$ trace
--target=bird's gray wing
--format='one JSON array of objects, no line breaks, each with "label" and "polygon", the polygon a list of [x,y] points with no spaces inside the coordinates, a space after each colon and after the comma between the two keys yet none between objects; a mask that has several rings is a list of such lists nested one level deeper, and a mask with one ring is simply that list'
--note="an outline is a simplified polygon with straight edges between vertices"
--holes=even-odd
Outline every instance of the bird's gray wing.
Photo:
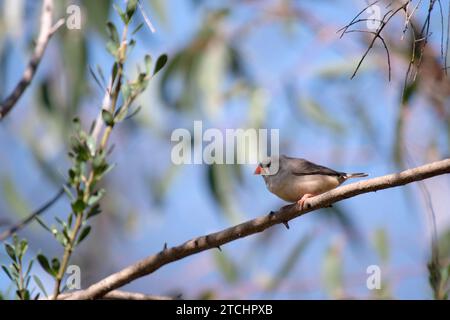
[{"label": "bird's gray wing", "polygon": [[305,159],[292,158],[286,157],[288,161],[287,160],[288,165],[287,166],[293,175],[299,176],[310,175],[321,175],[336,176],[340,177],[345,175],[345,173],[336,171],[331,169],[324,166],[318,165],[309,161]]}]

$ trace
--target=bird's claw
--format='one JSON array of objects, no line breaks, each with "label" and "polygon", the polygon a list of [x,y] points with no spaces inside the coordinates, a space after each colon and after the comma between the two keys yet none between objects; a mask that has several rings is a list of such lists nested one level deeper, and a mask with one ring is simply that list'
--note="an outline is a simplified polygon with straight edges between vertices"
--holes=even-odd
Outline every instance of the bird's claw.
[{"label": "bird's claw", "polygon": [[315,195],[309,194],[305,194],[301,199],[297,201],[298,205],[300,205],[301,210],[303,210],[304,209],[305,201],[309,198],[313,197]]}]

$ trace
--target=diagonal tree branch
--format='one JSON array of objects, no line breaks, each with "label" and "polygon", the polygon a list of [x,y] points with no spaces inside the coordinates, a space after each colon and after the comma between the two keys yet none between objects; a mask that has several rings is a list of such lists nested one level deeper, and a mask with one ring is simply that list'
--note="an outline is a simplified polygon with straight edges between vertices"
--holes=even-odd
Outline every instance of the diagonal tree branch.
[{"label": "diagonal tree branch", "polygon": [[194,238],[178,246],[166,248],[154,255],[150,256],[111,275],[83,290],[74,293],[67,299],[94,299],[103,297],[108,293],[134,280],[149,274],[170,263],[200,252],[214,248],[220,248],[220,246],[230,242],[265,230],[274,225],[284,223],[288,228],[288,221],[312,211],[329,206],[335,202],[362,194],[404,185],[436,176],[450,173],[450,159],[445,159],[401,172],[362,181],[343,186],[307,200],[305,209],[301,210],[298,204],[288,205],[277,211],[209,235]]},{"label": "diagonal tree branch", "polygon": [[[119,290],[114,290],[109,292],[102,297],[103,300],[175,300],[179,297],[162,296],[156,295],[151,295],[139,293],[123,291]],[[57,300],[65,300],[70,299],[72,295],[79,291],[74,291],[76,292],[64,293],[59,295]]]},{"label": "diagonal tree branch", "polygon": [[43,0],[41,17],[40,20],[40,30],[34,51],[31,57],[27,67],[24,72],[21,79],[18,83],[13,91],[5,100],[0,103],[0,121],[10,112],[22,95],[31,82],[35,74],[39,64],[42,58],[48,43],[51,37],[64,22],[64,19],[60,19],[54,26],[52,17],[54,9],[53,0]]}]

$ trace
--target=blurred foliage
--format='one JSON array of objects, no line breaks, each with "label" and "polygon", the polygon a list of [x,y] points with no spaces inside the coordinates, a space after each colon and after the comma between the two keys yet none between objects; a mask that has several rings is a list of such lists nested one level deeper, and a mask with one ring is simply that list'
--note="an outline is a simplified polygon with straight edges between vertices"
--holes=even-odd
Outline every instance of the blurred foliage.
[{"label": "blurred foliage", "polygon": [[275,291],[285,278],[286,280],[290,275],[294,268],[299,262],[301,256],[305,250],[312,239],[311,235],[307,234],[299,238],[298,242],[295,245],[285,260],[280,266],[279,270],[271,280],[268,285],[267,290],[271,291]]},{"label": "blurred foliage", "polygon": [[336,242],[331,244],[324,254],[322,266],[322,278],[324,286],[327,292],[331,297],[339,299],[344,297],[343,287],[344,289],[342,250],[341,243]]},{"label": "blurred foliage", "polygon": [[215,251],[214,254],[214,258],[217,266],[219,270],[222,274],[227,282],[232,283],[236,282],[239,278],[239,270],[237,266],[229,256],[223,251]]},{"label": "blurred foliage", "polygon": [[[390,257],[390,245],[387,233],[385,229],[379,228],[374,231],[373,238],[373,244],[378,255],[380,260],[380,264],[381,270],[388,270],[388,265]],[[381,281],[381,285],[380,289],[373,290],[374,297],[380,299],[388,299],[392,298],[390,283],[389,277],[382,273]]]},{"label": "blurred foliage", "polygon": [[27,202],[18,191],[14,182],[10,177],[6,176],[2,177],[1,176],[2,194],[3,198],[7,203],[13,212],[20,217],[25,217],[30,212],[30,208],[28,207]]}]

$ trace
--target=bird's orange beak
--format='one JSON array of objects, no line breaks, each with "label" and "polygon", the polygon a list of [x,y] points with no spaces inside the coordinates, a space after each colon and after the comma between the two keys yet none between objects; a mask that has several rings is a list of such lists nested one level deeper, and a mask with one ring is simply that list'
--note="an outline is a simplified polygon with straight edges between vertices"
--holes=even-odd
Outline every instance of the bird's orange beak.
[{"label": "bird's orange beak", "polygon": [[258,165],[255,170],[254,173],[256,175],[260,175],[262,171],[262,170],[261,166]]}]

